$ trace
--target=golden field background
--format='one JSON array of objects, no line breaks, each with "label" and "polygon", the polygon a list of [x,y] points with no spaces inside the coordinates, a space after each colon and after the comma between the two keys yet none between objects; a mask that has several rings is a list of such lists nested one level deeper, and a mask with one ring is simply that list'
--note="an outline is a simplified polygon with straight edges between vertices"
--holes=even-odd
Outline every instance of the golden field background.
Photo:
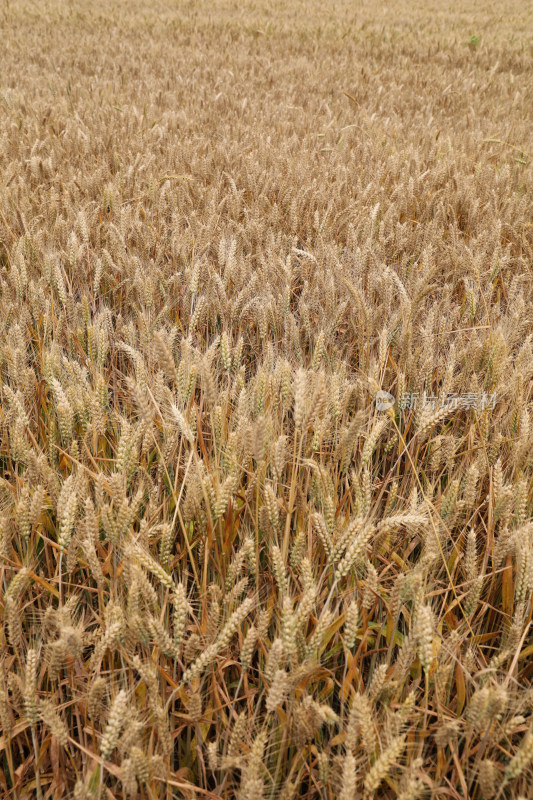
[{"label": "golden field background", "polygon": [[[533,753],[532,631],[533,549],[532,501],[533,257],[532,127],[533,19],[531,3],[165,2],[23,2],[0,8],[0,552],[1,556],[0,793],[5,798],[284,798],[529,798]],[[495,408],[376,409],[379,388],[394,394],[495,396]]]}]

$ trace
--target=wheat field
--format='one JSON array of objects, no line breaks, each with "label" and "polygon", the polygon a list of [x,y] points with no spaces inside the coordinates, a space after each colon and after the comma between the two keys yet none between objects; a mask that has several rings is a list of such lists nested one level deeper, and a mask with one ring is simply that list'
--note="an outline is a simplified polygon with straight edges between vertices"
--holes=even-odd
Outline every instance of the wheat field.
[{"label": "wheat field", "polygon": [[0,609],[0,795],[7,800],[223,799],[254,800],[456,799],[533,798],[533,486],[533,128],[533,8],[531,3],[313,0],[127,0],[3,1],[0,20]]}]

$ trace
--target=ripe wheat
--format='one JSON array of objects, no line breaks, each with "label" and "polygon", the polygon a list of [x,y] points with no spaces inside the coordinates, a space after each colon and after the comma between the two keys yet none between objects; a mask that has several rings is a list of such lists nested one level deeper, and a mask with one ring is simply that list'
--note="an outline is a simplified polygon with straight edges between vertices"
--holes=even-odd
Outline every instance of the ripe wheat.
[{"label": "ripe wheat", "polygon": [[[533,418],[533,238],[532,129],[524,110],[532,100],[532,18],[516,0],[501,4],[320,2],[119,0],[116,4],[21,0],[1,10],[0,169],[0,554],[3,632],[0,641],[0,784],[7,797],[21,798],[278,798],[432,797],[511,798],[528,795],[532,772]],[[380,389],[396,399],[385,411],[374,401]]]}]

